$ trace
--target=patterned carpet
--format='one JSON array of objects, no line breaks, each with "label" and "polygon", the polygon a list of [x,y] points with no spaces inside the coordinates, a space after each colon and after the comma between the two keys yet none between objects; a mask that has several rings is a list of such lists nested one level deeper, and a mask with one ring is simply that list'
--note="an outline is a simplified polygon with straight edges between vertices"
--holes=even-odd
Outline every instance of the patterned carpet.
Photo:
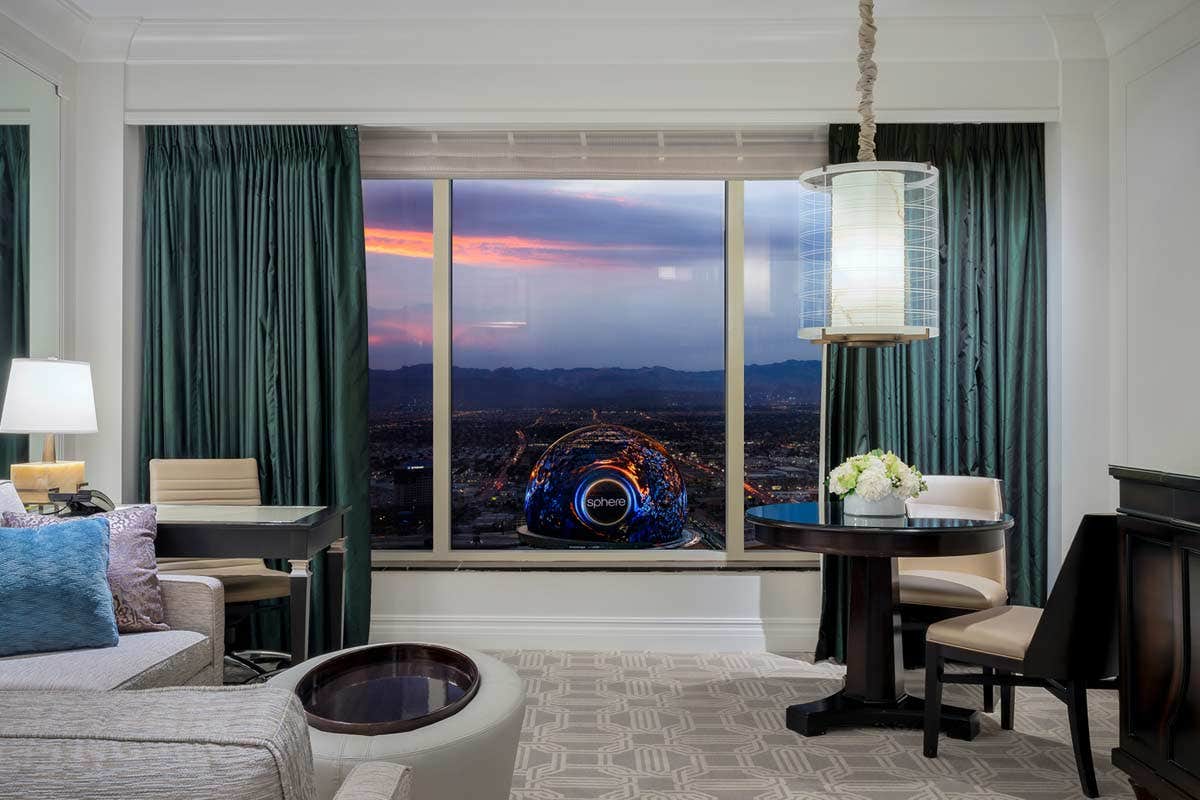
[{"label": "patterned carpet", "polygon": [[[713,654],[691,655],[627,652],[508,651],[496,653],[523,676],[530,700],[514,775],[512,800],[867,800],[1057,800],[1080,797],[1063,705],[1042,690],[1018,689],[1015,732],[1001,731],[997,715],[984,715],[982,734],[972,743],[943,739],[938,760],[923,758],[919,731],[845,730],[806,740],[784,728],[784,709],[788,704],[820,698],[839,687],[841,668],[767,654]],[[1093,691],[1090,698],[1091,729],[1100,789],[1104,797],[1132,797],[1128,784],[1108,759],[1117,735],[1116,693]],[[982,707],[977,687],[947,686],[946,702]],[[909,690],[921,695],[920,673],[909,673]]]}]

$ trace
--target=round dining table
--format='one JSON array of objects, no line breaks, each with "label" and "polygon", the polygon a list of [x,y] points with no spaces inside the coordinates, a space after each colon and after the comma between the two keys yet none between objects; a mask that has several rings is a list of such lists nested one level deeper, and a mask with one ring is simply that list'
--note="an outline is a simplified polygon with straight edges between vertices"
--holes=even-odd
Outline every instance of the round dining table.
[{"label": "round dining table", "polygon": [[[790,706],[786,716],[788,728],[805,736],[823,735],[829,728],[877,726],[921,729],[924,723],[924,700],[906,694],[903,677],[897,557],[960,556],[993,552],[1004,547],[1006,532],[1014,525],[1011,515],[945,506],[911,506],[910,515],[902,517],[844,516],[839,502],[822,505],[815,503],[787,503],[753,507],[745,513],[758,541],[769,546],[846,557],[848,567],[849,603],[845,653],[846,677],[842,690],[822,699]],[[950,737],[970,740],[978,734],[980,725],[978,711],[943,704],[941,730]]]}]

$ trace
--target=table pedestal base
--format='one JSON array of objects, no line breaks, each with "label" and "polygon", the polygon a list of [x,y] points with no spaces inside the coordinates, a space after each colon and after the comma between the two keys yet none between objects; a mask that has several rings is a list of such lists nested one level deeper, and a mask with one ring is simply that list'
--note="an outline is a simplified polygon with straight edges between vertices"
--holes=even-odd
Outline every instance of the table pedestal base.
[{"label": "table pedestal base", "polygon": [[[883,727],[923,729],[925,704],[923,699],[903,694],[898,700],[888,703],[872,703],[850,697],[840,691],[817,701],[793,705],[787,708],[786,723],[789,729],[807,737],[821,735],[831,728],[842,727]],[[981,730],[978,711],[943,704],[941,716],[941,731],[951,738],[973,740]]]}]

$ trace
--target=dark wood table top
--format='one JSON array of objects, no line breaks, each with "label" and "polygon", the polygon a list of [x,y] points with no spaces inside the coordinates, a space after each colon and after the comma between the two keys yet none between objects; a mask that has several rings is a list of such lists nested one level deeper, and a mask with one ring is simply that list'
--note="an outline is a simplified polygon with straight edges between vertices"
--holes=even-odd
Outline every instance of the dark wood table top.
[{"label": "dark wood table top", "polygon": [[746,512],[746,520],[752,524],[758,541],[771,546],[833,555],[886,558],[973,555],[1001,550],[1005,543],[1005,533],[1014,523],[1010,515],[946,506],[923,506],[916,516],[885,518],[843,516],[841,503],[826,503],[823,518],[818,503],[788,503],[753,507]]},{"label": "dark wood table top", "polygon": [[342,536],[342,521],[347,509],[340,506],[216,506],[159,504],[156,554],[162,557],[216,558],[254,557],[299,560],[312,558]]}]

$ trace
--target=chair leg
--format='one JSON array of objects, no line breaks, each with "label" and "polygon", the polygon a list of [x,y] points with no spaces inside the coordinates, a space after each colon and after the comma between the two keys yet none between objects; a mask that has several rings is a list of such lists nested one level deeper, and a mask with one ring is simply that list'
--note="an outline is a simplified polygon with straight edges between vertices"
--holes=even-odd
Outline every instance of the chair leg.
[{"label": "chair leg", "polygon": [[937,758],[941,720],[942,682],[943,659],[940,647],[932,642],[926,644],[925,672],[925,709],[923,754],[929,758]]},{"label": "chair leg", "polygon": [[1072,741],[1078,774],[1082,791],[1089,798],[1099,797],[1090,742],[1090,734],[1088,722],[1086,684],[1081,681],[1067,682],[1068,712]]},{"label": "chair leg", "polygon": [[983,685],[983,701],[985,713],[993,713],[995,709],[994,696],[994,684],[987,680],[995,674],[995,668],[984,666],[982,670],[985,681]]},{"label": "chair leg", "polygon": [[[1015,687],[1010,685],[1001,685],[1000,689],[1001,717],[1001,726],[1002,730],[1014,730],[1015,706]],[[1006,671],[998,671],[998,674],[1005,675],[1012,674]]]}]

